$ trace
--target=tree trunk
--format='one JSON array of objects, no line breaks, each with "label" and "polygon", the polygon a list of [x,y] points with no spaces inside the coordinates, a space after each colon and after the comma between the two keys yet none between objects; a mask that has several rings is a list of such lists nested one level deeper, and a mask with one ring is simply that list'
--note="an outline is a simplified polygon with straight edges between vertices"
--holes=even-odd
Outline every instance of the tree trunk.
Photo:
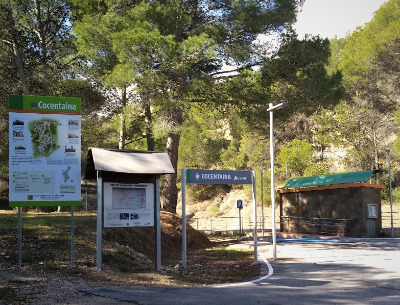
[{"label": "tree trunk", "polygon": [[14,60],[17,68],[21,85],[21,89],[23,94],[29,94],[29,86],[26,77],[24,69],[23,61],[19,50],[18,40],[16,28],[14,18],[11,9],[8,7],[6,8],[7,12],[7,22],[10,28],[11,37],[11,41],[4,41],[10,44],[12,48]]},{"label": "tree trunk", "polygon": [[149,97],[146,94],[144,97],[145,117],[145,125],[147,144],[147,150],[150,151],[154,151],[155,149],[155,144],[152,129],[152,116]]},{"label": "tree trunk", "polygon": [[175,127],[173,132],[169,133],[167,141],[167,152],[168,154],[175,172],[174,174],[169,174],[165,176],[164,184],[162,190],[163,208],[169,212],[176,213],[176,209],[178,196],[177,181],[177,170],[178,158],[180,135],[180,127],[183,121],[182,114],[182,109],[177,108],[177,109],[172,110],[171,116],[173,122],[172,122]]},{"label": "tree trunk", "polygon": [[24,70],[23,63],[22,59],[20,54],[18,45],[14,39],[12,46],[13,48],[13,53],[15,62],[18,70],[20,82],[21,84],[22,93],[26,95],[29,94],[29,85],[28,85]]},{"label": "tree trunk", "polygon": [[118,145],[119,149],[125,149],[126,135],[126,111],[127,97],[127,93],[126,86],[124,86],[122,90],[122,98],[121,102],[122,102],[121,118],[120,129],[120,133]]},{"label": "tree trunk", "polygon": [[38,38],[41,50],[42,78],[42,82],[44,93],[44,95],[49,95],[50,92],[49,87],[49,74],[48,55],[48,51],[45,33],[45,26],[42,19],[41,4],[40,0],[35,0],[36,8],[36,15],[37,25],[35,31]]}]

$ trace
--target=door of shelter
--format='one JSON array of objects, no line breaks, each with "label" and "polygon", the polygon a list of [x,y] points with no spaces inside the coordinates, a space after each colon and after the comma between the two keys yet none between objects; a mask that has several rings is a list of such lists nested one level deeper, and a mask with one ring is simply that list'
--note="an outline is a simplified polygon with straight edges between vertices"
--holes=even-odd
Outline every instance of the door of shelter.
[{"label": "door of shelter", "polygon": [[181,169],[181,176],[182,208],[182,267],[187,268],[187,260],[186,256],[187,252],[186,237],[186,218],[185,195],[185,184],[235,184],[237,185],[253,184],[253,227],[254,249],[254,264],[258,263],[257,252],[257,220],[256,197],[256,177],[254,171],[219,170],[189,169]]}]

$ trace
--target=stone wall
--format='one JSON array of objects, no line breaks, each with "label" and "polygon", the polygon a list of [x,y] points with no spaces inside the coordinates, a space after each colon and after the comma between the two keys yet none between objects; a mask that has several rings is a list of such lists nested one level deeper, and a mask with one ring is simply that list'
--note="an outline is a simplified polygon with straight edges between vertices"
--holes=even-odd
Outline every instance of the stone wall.
[{"label": "stone wall", "polygon": [[[352,188],[322,189],[315,188],[315,190],[289,192],[280,194],[280,204],[282,218],[281,229],[284,232],[314,234],[320,234],[346,236],[359,237],[378,237],[382,229],[381,222],[381,189],[370,187],[354,187]],[[368,204],[377,204],[378,212],[378,218],[368,218]]]}]

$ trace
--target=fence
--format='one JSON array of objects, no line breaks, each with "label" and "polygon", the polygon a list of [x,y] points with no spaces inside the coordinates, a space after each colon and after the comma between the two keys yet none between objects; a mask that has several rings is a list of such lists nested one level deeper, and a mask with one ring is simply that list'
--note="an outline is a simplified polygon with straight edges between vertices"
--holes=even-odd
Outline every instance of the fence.
[{"label": "fence", "polygon": [[[193,228],[200,231],[210,233],[236,233],[240,231],[245,232],[253,232],[253,217],[241,217],[241,225],[239,222],[239,217],[211,217],[209,218],[192,218],[189,222]],[[346,236],[346,224],[352,221],[351,219],[319,218],[311,218],[307,220],[303,219],[300,217],[291,217],[290,219],[287,217],[281,217],[280,222],[276,222],[276,227],[279,231],[280,224],[293,226],[307,225],[313,234],[318,235]],[[391,228],[391,212],[382,212],[382,228],[386,229]],[[400,212],[393,212],[393,227],[400,229]],[[264,228],[266,231],[271,230],[272,224],[270,217],[264,217]],[[257,227],[258,231],[262,232],[262,217],[257,217]]]},{"label": "fence", "polygon": [[347,223],[352,222],[352,219],[334,218],[323,218],[315,217],[311,218],[288,216],[281,216],[281,223],[283,227],[285,232],[297,233],[300,232],[307,232],[308,234],[319,235],[339,236],[343,237],[346,233],[346,227]]},{"label": "fence", "polygon": [[[241,217],[241,223],[239,223],[239,217],[213,217],[211,218],[192,218],[189,222],[193,228],[199,231],[210,233],[218,233],[222,232],[231,233],[235,233],[240,231],[245,232],[252,232],[254,228],[253,226],[254,222],[252,217]],[[272,220],[268,217],[264,217],[264,228],[270,228],[272,227],[271,223],[268,223]],[[257,217],[257,229],[262,232],[262,217]]]},{"label": "fence", "polygon": [[[390,228],[391,226],[391,213],[389,212],[382,212],[382,227],[385,228]],[[393,212],[393,227],[398,228],[400,228],[400,212]]]}]

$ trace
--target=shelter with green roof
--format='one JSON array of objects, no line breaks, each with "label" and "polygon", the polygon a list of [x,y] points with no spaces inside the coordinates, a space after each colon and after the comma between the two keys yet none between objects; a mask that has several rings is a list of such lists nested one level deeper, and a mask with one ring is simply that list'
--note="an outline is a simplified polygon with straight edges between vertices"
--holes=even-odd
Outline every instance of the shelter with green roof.
[{"label": "shelter with green roof", "polygon": [[363,171],[297,178],[292,178],[278,191],[280,198],[280,228],[283,233],[339,236],[358,237],[379,237],[382,228],[381,213],[381,191],[385,186],[371,183],[374,170]]}]

